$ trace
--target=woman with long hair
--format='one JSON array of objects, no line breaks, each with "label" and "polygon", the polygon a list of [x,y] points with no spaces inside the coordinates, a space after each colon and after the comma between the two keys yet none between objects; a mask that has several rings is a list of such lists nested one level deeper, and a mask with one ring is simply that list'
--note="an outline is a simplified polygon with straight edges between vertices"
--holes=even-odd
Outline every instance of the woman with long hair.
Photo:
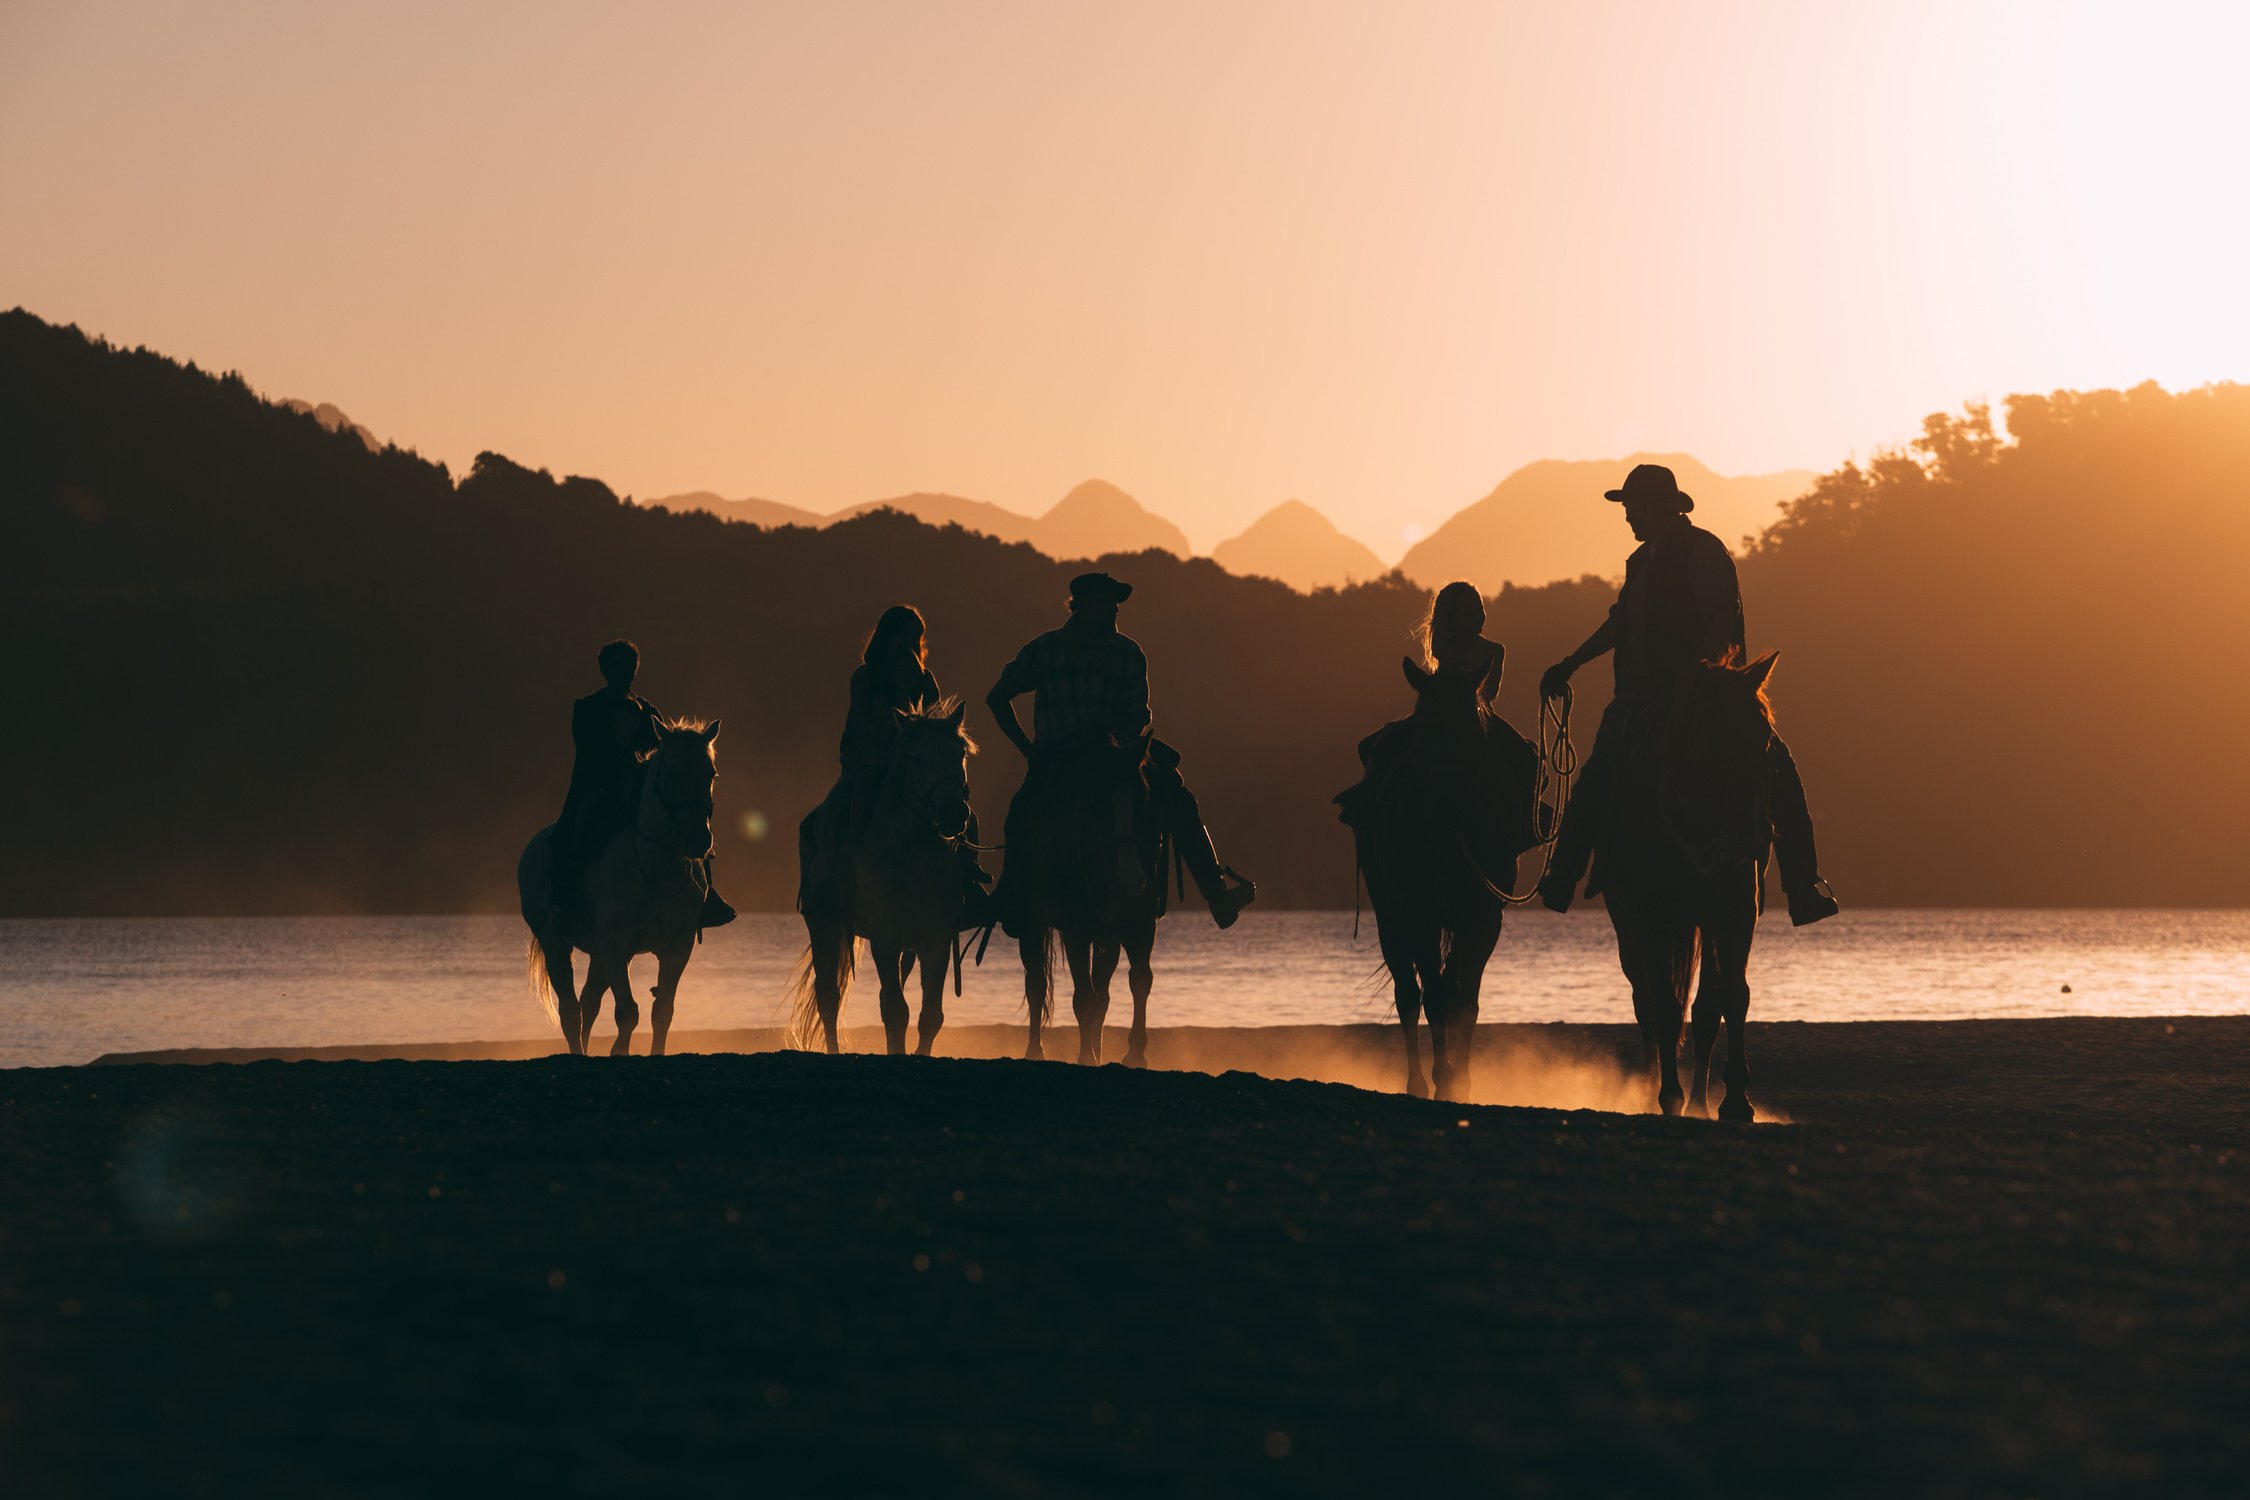
[{"label": "woman with long hair", "polygon": [[[884,611],[863,642],[862,661],[850,677],[848,710],[839,745],[840,776],[822,804],[806,817],[802,831],[816,852],[798,899],[801,910],[835,899],[833,870],[843,862],[836,856],[855,836],[895,749],[899,732],[897,713],[940,702],[944,694],[928,666],[926,619],[911,605],[895,604]],[[980,838],[973,811],[960,852],[964,886],[963,927],[983,926],[987,919],[985,887],[991,882],[970,845]]]},{"label": "woman with long hair", "polygon": [[912,605],[897,604],[886,609],[863,642],[862,663],[851,674],[849,705],[838,754],[847,778],[855,771],[878,770],[886,764],[898,734],[894,713],[937,702],[943,695],[927,664],[926,621]]},{"label": "woman with long hair", "polygon": [[[1502,681],[1506,648],[1482,634],[1486,619],[1484,600],[1472,583],[1455,580],[1437,591],[1414,634],[1429,670],[1441,676],[1473,679],[1478,707],[1489,715]],[[1368,813],[1377,781],[1399,755],[1411,730],[1409,718],[1389,722],[1360,742],[1359,753],[1364,771],[1362,779],[1333,799],[1341,807],[1340,819],[1348,825],[1358,825]]]}]

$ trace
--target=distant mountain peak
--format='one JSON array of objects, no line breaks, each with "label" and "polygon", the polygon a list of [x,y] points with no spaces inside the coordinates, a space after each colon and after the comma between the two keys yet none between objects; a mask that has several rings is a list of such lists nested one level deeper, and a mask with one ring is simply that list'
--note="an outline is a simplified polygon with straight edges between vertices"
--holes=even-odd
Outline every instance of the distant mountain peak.
[{"label": "distant mountain peak", "polygon": [[315,404],[294,398],[282,400],[279,404],[290,410],[309,415],[324,428],[330,431],[348,431],[358,438],[370,452],[381,452],[383,444],[366,427],[353,421],[337,406],[326,402]]},{"label": "distant mountain peak", "polygon": [[1321,511],[1293,497],[1269,509],[1241,533],[1213,548],[1212,559],[1236,574],[1271,577],[1303,592],[1380,578],[1388,571],[1377,554],[1363,544],[1339,531]]},{"label": "distant mountain peak", "polygon": [[1156,549],[1186,558],[1194,552],[1183,531],[1149,510],[1134,497],[1109,481],[1093,478],[1080,482],[1039,519],[1032,544],[1057,558],[1089,558],[1111,553],[1125,553]]},{"label": "distant mountain peak", "polygon": [[1806,470],[1742,476],[1723,476],[1690,454],[1637,452],[1620,459],[1531,461],[1507,475],[1488,495],[1461,510],[1407,552],[1399,567],[1410,578],[1430,588],[1456,578],[1469,579],[1487,593],[1509,583],[1528,586],[1589,575],[1618,576],[1634,544],[1617,508],[1602,499],[1638,463],[1657,463],[1673,469],[1681,488],[1695,498],[1694,521],[1733,547],[1778,519],[1781,503],[1803,493],[1818,477]]}]

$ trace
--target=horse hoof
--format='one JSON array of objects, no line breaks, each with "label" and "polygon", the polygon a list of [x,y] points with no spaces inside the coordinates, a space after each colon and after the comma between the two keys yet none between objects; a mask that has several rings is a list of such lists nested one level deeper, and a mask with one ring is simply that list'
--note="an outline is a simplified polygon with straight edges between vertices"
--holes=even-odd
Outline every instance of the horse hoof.
[{"label": "horse hoof", "polygon": [[1752,1105],[1745,1095],[1730,1095],[1719,1105],[1718,1118],[1723,1121],[1738,1123],[1749,1123],[1755,1120],[1755,1112]]},{"label": "horse hoof", "polygon": [[927,1039],[917,1045],[914,1056],[925,1058],[932,1056],[932,1045]]},{"label": "horse hoof", "polygon": [[1419,1099],[1426,1099],[1430,1097],[1430,1089],[1428,1083],[1418,1074],[1408,1076],[1406,1090],[1410,1096]]},{"label": "horse hoof", "polygon": [[1677,1116],[1682,1113],[1683,1103],[1683,1096],[1677,1093],[1660,1094],[1660,1106],[1663,1113],[1668,1116]]},{"label": "horse hoof", "polygon": [[1036,1044],[1027,1047],[1023,1060],[1032,1061],[1042,1061],[1046,1059],[1043,1048]]},{"label": "horse hoof", "polygon": [[1145,1054],[1136,1051],[1126,1053],[1122,1061],[1123,1066],[1133,1069],[1146,1069],[1148,1065]]}]

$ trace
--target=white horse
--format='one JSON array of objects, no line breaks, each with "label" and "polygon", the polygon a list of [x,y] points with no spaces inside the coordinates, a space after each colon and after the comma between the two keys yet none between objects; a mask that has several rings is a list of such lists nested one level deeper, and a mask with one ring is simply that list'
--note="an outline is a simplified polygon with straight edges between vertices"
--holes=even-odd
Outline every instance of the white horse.
[{"label": "white horse", "polygon": [[[633,824],[615,835],[580,876],[592,922],[583,932],[552,931],[549,904],[553,824],[534,834],[518,862],[519,899],[531,935],[527,957],[532,992],[558,1021],[573,1055],[585,1052],[604,989],[614,994],[617,1035],[610,1055],[628,1055],[639,1012],[627,972],[633,956],[654,953],[660,966],[653,996],[651,1055],[664,1055],[678,983],[694,951],[709,882],[708,861],[713,849],[715,746],[721,723],[707,725],[689,722],[658,725],[659,746],[645,766]],[[587,952],[589,965],[582,993],[573,983],[573,950]]]}]

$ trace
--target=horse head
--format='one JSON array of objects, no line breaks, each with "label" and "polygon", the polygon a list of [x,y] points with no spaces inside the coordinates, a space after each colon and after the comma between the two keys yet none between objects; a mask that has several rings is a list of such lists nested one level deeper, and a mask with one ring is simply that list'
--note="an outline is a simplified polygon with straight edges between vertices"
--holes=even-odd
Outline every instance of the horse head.
[{"label": "horse head", "polygon": [[645,795],[657,801],[666,833],[657,833],[657,818],[643,817],[641,835],[672,845],[684,858],[703,859],[713,853],[715,746],[722,724],[716,719],[707,725],[694,721],[673,721],[657,726],[657,745],[648,770]]},{"label": "horse head", "polygon": [[967,760],[976,747],[965,729],[965,704],[950,698],[935,704],[917,704],[908,710],[894,710],[899,730],[895,761],[908,803],[943,839],[957,839],[966,832],[970,814]]},{"label": "horse head", "polygon": [[1426,726],[1441,725],[1457,729],[1477,727],[1481,719],[1477,694],[1478,680],[1472,675],[1431,671],[1409,657],[1401,657],[1402,672],[1417,698],[1411,716]]}]

